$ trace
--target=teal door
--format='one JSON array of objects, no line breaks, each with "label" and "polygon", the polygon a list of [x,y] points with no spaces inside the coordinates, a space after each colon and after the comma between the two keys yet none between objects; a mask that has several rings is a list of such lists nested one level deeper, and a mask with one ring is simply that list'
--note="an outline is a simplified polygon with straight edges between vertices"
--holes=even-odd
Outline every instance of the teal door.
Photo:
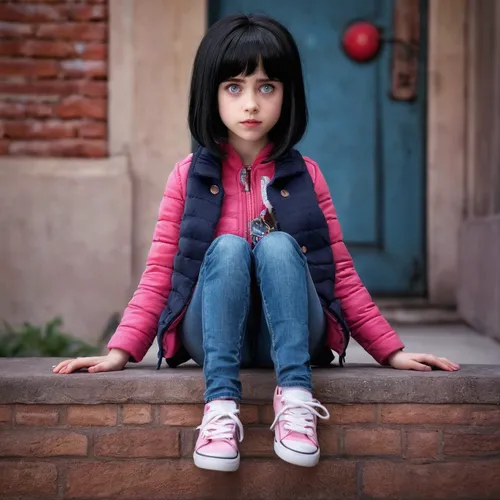
[{"label": "teal door", "polygon": [[[345,242],[354,259],[356,269],[371,293],[390,295],[421,295],[425,292],[424,225],[424,156],[423,152],[424,112],[424,72],[420,70],[417,97],[412,101],[396,101],[390,98],[392,45],[385,45],[379,55],[372,62],[360,64],[348,59],[341,47],[341,37],[346,27],[354,20],[367,20],[382,28],[386,36],[391,37],[393,30],[393,0],[271,0],[218,0],[210,3],[210,23],[229,13],[264,13],[277,19],[287,26],[297,41],[303,62],[310,117],[309,131],[298,146],[301,153],[317,161],[325,176],[342,226]],[[424,60],[422,46],[419,59]]]}]

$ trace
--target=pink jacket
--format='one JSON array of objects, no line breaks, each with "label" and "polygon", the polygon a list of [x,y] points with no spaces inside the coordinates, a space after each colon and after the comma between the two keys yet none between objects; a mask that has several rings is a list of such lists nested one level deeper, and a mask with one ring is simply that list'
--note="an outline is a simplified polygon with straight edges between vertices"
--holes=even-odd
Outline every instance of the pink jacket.
[{"label": "pink jacket", "polygon": [[[192,156],[176,164],[168,179],[159,211],[159,215],[145,269],[137,289],[125,310],[121,323],[108,344],[108,349],[117,348],[128,352],[136,362],[141,361],[155,339],[160,315],[170,292],[174,257],[177,253],[180,225],[186,196],[187,178]],[[332,250],[336,267],[335,296],[340,300],[345,318],[351,329],[353,338],[380,364],[386,364],[390,354],[405,346],[375,305],[354,268],[352,259],[342,239],[341,228],[324,178],[317,164],[309,158],[303,157],[313,181],[317,198],[328,224]],[[228,157],[223,161],[222,180],[225,195],[215,236],[233,234],[249,240],[248,221],[258,216],[264,208],[260,187],[260,179],[264,176],[273,179],[275,162],[263,163],[272,146],[268,146],[258,155],[251,168],[251,185],[259,188],[244,192],[240,176],[243,165],[239,155],[231,148],[227,149]],[[327,314],[328,325],[327,346],[338,353],[343,351],[343,334],[336,320]],[[172,357],[180,346],[178,327],[183,314],[171,326],[164,336],[164,354],[166,358]]]}]

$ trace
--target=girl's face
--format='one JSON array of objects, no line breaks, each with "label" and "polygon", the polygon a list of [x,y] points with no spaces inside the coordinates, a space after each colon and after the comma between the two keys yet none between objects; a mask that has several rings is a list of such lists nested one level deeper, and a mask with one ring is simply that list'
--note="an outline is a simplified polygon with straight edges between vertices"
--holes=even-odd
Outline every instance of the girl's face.
[{"label": "girl's face", "polygon": [[257,148],[261,148],[267,144],[269,132],[279,120],[283,98],[283,86],[281,82],[269,80],[260,65],[254,74],[247,76],[241,75],[220,83],[218,91],[218,97],[219,113],[222,121],[227,128],[229,143],[238,150],[238,146],[246,148],[253,143]]}]

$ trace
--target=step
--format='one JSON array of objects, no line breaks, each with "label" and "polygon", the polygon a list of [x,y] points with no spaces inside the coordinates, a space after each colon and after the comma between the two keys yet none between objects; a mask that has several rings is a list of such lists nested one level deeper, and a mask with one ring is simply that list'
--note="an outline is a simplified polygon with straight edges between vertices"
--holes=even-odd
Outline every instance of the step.
[{"label": "step", "polygon": [[455,307],[438,306],[431,304],[426,298],[377,298],[376,303],[385,318],[393,325],[422,325],[457,324],[463,322]]},{"label": "step", "polygon": [[253,499],[385,499],[407,500],[500,499],[500,365],[466,365],[457,373],[432,372],[426,373],[396,371],[390,368],[371,365],[351,365],[314,371],[315,394],[329,409],[332,419],[318,427],[323,457],[314,469],[305,469],[286,464],[274,456],[269,426],[273,418],[271,403],[275,378],[270,370],[243,370],[244,403],[241,410],[246,434],[241,448],[243,460],[237,473],[218,473],[195,469],[191,459],[196,427],[201,422],[204,382],[201,370],[195,367],[155,370],[152,365],[137,364],[117,373],[53,375],[50,368],[60,360],[47,358],[0,359],[0,497],[7,500],[92,499],[146,500],[161,499]]}]

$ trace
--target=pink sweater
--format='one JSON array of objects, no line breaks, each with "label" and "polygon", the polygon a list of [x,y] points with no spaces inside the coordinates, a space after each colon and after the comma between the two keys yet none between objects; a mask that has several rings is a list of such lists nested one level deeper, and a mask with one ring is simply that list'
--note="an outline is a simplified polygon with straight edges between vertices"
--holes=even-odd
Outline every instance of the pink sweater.
[{"label": "pink sweater", "polygon": [[[137,289],[125,310],[121,323],[108,344],[108,349],[117,348],[128,352],[137,362],[141,361],[155,339],[160,315],[170,292],[174,257],[177,253],[181,218],[183,214],[188,173],[192,155],[176,164],[168,179],[159,211],[159,215],[145,269]],[[353,338],[380,364],[386,364],[390,354],[405,346],[375,305],[355,270],[352,259],[343,241],[341,229],[325,180],[317,164],[309,158],[303,157],[314,184],[317,199],[328,223],[330,239],[336,267],[335,296],[340,300],[345,318],[351,329]],[[228,156],[222,163],[222,182],[225,193],[220,217],[215,235],[232,234],[248,239],[248,221],[258,216],[264,208],[260,187],[260,179],[264,176],[273,179],[275,162],[263,163],[269,152],[269,145],[258,155],[251,168],[251,192],[245,192],[241,183],[240,174],[243,165],[239,156],[232,148],[228,148]],[[180,346],[178,326],[183,316],[182,313],[164,335],[164,357],[172,357]],[[328,326],[327,343],[329,348],[340,354],[343,349],[343,334],[336,320],[327,313]]]}]

